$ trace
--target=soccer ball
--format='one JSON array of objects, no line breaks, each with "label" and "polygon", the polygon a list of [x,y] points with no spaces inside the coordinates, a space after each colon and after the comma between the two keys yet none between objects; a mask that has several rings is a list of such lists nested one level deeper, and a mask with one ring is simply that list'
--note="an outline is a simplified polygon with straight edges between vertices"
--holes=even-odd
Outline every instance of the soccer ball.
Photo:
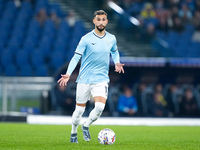
[{"label": "soccer ball", "polygon": [[98,140],[100,144],[108,145],[112,145],[115,141],[116,137],[114,131],[110,129],[106,128],[106,129],[101,130],[98,135]]}]

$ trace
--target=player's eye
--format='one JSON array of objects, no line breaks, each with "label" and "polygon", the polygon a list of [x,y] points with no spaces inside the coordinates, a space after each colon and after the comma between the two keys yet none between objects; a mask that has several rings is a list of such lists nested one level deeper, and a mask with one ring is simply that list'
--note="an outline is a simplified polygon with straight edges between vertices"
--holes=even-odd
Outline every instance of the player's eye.
[{"label": "player's eye", "polygon": [[102,19],[102,21],[106,21],[106,18],[100,19],[102,18],[97,18],[97,21],[101,21]]}]

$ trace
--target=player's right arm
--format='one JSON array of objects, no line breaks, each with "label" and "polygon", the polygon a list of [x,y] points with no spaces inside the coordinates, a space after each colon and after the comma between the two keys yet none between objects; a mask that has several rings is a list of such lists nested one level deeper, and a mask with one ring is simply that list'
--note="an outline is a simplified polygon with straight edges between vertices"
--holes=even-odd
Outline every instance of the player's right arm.
[{"label": "player's right arm", "polygon": [[64,75],[61,74],[62,77],[56,82],[63,86],[66,86],[68,81],[69,81],[70,77],[70,76],[76,67],[81,57],[81,55],[76,53],[75,53],[69,64],[66,74]]},{"label": "player's right arm", "polygon": [[68,81],[69,81],[70,77],[70,76],[76,67],[78,63],[81,58],[81,57],[84,52],[86,48],[86,43],[83,38],[82,38],[79,43],[76,49],[75,53],[70,62],[68,66],[68,68],[66,74],[64,75],[61,74],[62,77],[56,82],[63,86],[66,86]]}]

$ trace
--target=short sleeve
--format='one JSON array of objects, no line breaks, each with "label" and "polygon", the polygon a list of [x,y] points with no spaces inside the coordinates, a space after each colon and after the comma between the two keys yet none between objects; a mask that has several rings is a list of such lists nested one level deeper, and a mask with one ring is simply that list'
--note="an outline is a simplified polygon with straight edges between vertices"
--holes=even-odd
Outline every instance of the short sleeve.
[{"label": "short sleeve", "polygon": [[117,51],[118,47],[117,49],[117,44],[116,37],[114,35],[113,41],[113,45],[111,49],[112,52]]},{"label": "short sleeve", "polygon": [[76,49],[75,53],[80,54],[78,55],[82,55],[84,52],[86,48],[86,43],[84,38],[82,37]]}]

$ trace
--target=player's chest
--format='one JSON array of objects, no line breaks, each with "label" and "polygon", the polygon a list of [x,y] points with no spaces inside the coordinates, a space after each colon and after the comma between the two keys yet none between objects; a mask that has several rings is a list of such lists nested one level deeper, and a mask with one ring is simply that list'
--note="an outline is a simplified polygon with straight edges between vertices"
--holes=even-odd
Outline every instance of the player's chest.
[{"label": "player's chest", "polygon": [[106,39],[101,39],[97,40],[93,40],[95,41],[91,40],[89,41],[87,47],[87,49],[92,51],[94,52],[98,52],[96,53],[101,52],[110,52],[111,49],[113,45],[112,41],[110,41]]}]

